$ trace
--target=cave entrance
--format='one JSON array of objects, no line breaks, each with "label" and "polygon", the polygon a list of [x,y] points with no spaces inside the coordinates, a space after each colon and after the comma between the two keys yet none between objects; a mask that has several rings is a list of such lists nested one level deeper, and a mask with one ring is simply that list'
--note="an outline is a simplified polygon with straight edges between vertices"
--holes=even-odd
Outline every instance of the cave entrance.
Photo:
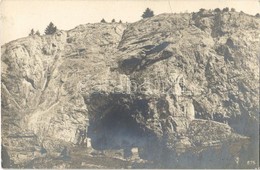
[{"label": "cave entrance", "polygon": [[136,120],[128,114],[124,112],[120,109],[121,108],[117,106],[105,115],[98,120],[94,121],[95,122],[90,122],[90,126],[89,130],[91,131],[90,136],[92,140],[92,146],[93,148],[98,150],[113,149],[122,149],[132,147],[140,147],[144,145],[145,141],[145,132],[143,128],[136,122]]},{"label": "cave entrance", "polygon": [[[139,101],[127,99],[127,97],[119,95],[106,96],[102,96],[95,96],[92,99],[93,102],[91,103],[92,107],[90,118],[90,124],[88,128],[88,135],[91,139],[91,144],[94,149],[99,150],[108,150],[113,149],[115,150],[122,149],[126,150],[133,147],[142,148],[146,145],[149,136],[151,136],[148,131],[143,124],[137,122],[135,116],[138,111],[147,107],[145,102],[142,100]],[[102,103],[100,104],[95,103],[95,102]],[[124,103],[121,101],[127,101]]]}]

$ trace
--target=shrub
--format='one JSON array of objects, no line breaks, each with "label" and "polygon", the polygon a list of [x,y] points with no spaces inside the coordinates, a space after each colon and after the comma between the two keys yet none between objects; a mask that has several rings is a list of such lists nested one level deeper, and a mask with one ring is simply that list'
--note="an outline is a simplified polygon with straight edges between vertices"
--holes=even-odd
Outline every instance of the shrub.
[{"label": "shrub", "polygon": [[199,10],[199,13],[202,13],[206,11],[206,9],[202,8]]},{"label": "shrub", "polygon": [[154,16],[154,13],[151,9],[147,8],[144,13],[143,12],[142,18],[149,18]]},{"label": "shrub", "polygon": [[218,8],[217,8],[213,11],[218,13],[222,11]]},{"label": "shrub", "polygon": [[45,34],[48,35],[54,34],[57,30],[57,27],[55,26],[54,25],[51,21],[50,23],[45,30]]},{"label": "shrub", "polygon": [[106,23],[105,19],[103,18],[101,21],[101,23]]},{"label": "shrub", "polygon": [[229,12],[229,8],[227,7],[223,9],[223,12]]},{"label": "shrub", "polygon": [[39,36],[40,36],[40,33],[38,29],[35,34]]},{"label": "shrub", "polygon": [[31,31],[29,35],[30,36],[34,35],[35,34],[34,29],[31,29]]},{"label": "shrub", "polygon": [[73,40],[73,38],[67,38],[66,41],[67,43],[71,43]]}]

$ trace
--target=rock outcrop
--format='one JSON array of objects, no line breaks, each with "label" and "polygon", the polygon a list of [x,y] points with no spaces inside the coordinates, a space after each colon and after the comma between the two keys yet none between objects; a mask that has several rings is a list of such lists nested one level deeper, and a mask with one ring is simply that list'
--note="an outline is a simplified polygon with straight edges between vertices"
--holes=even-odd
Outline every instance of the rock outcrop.
[{"label": "rock outcrop", "polygon": [[[130,24],[112,23],[101,23],[81,25],[71,30],[65,31],[58,31],[53,35],[47,35],[41,36],[35,35],[13,41],[2,46],[1,50],[2,80],[1,84],[2,106],[2,143],[13,167],[46,167],[36,162],[44,162],[50,166],[47,162],[61,153],[66,146],[77,153],[86,154],[74,149],[80,144],[91,140],[92,152],[123,149],[126,154],[134,148],[139,152],[140,159],[150,161],[150,163],[134,163],[131,167],[191,168],[193,164],[198,168],[233,168],[242,167],[242,162],[246,162],[243,166],[250,167],[257,167],[258,161],[257,149],[259,105],[259,67],[260,19],[243,13],[229,12],[200,11],[192,14],[163,14]],[[87,167],[84,162],[77,162],[77,166],[65,162],[56,162],[63,168]],[[227,156],[226,162],[221,162],[220,156]],[[241,148],[245,149],[245,156],[241,156],[240,152]],[[226,146],[230,146],[230,152],[224,153]],[[130,167],[124,163],[119,163],[121,167]]]}]

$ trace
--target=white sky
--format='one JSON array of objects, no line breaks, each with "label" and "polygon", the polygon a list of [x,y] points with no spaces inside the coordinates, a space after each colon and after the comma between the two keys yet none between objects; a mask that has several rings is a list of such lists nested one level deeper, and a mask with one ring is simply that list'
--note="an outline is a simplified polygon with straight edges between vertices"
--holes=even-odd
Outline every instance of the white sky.
[{"label": "white sky", "polygon": [[190,12],[197,11],[201,8],[210,9],[229,7],[233,7],[238,11],[243,11],[246,13],[254,15],[260,12],[260,0],[156,0],[102,0],[104,1],[96,0],[1,0],[1,7],[0,14],[1,24],[0,37],[1,45],[5,43],[18,38],[27,36],[32,28],[35,30],[39,30],[42,35],[47,25],[52,21],[59,29],[66,30],[71,29],[81,24],[100,22],[103,17],[106,21],[110,21],[114,18],[117,22],[121,19],[124,22],[134,22],[140,20],[143,12],[147,7],[151,8],[156,15],[162,13],[178,12],[183,12],[187,11]]}]

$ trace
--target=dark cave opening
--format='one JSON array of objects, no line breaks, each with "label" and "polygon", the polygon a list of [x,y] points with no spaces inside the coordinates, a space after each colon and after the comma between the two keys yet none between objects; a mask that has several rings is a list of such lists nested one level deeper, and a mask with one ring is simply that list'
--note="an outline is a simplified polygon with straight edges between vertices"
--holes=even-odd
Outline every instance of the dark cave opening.
[{"label": "dark cave opening", "polygon": [[86,99],[85,97],[85,102],[88,107],[89,113],[89,121],[88,132],[87,136],[91,139],[91,144],[92,148],[98,151],[105,151],[104,153],[112,151],[110,150],[116,151],[123,152],[124,158],[129,158],[133,154],[132,149],[138,152],[138,156],[142,159],[149,160],[153,160],[161,156],[160,152],[161,148],[160,144],[160,140],[155,132],[147,126],[146,120],[150,119],[152,117],[150,116],[148,102],[150,101],[143,96],[136,96],[125,94],[120,94],[94,93]]},{"label": "dark cave opening", "polygon": [[111,111],[102,117],[95,121],[91,122],[90,123],[89,132],[90,130],[89,135],[92,140],[92,147],[97,150],[116,149],[122,149],[136,147],[141,147],[144,145],[145,141],[145,132],[144,128],[141,127],[132,116],[126,113],[121,109],[120,110],[120,106],[115,106]]},{"label": "dark cave opening", "polygon": [[[133,100],[128,97],[130,96],[118,95],[110,95],[108,96],[96,95],[92,97],[92,101],[91,105],[93,106],[91,112],[90,120],[88,130],[88,137],[91,138],[91,145],[95,150],[126,149],[137,147],[138,148],[143,148],[146,144],[148,140],[149,136],[153,135],[146,129],[144,124],[138,122],[136,116],[139,115],[142,115],[144,119],[147,115],[146,111],[147,107],[145,101],[146,100]],[[96,102],[103,103],[98,105]]]}]

